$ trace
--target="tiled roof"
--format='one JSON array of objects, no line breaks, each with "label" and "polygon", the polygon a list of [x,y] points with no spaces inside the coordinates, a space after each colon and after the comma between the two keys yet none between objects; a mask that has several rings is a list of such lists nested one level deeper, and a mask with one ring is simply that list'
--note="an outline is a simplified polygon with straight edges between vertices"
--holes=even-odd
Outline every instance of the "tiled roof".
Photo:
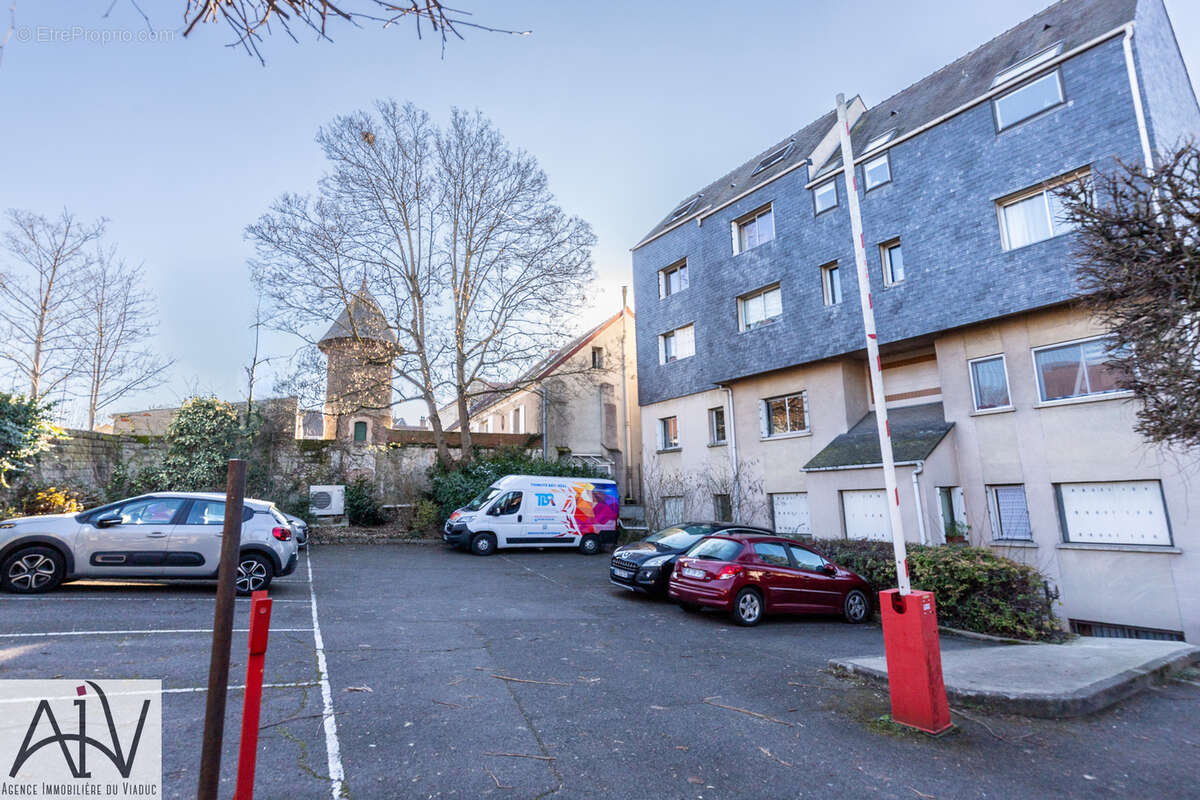
[{"label": "tiled roof", "polygon": [[[928,457],[954,425],[944,419],[944,410],[941,402],[888,410],[888,420],[891,431],[894,455],[896,462],[908,462],[922,460]],[[864,465],[881,465],[881,457],[875,412],[868,414],[846,433],[839,435],[803,466],[805,471]]]},{"label": "tiled roof", "polygon": [[378,304],[366,288],[365,284],[353,297],[318,343],[322,344],[328,341],[339,339],[353,339],[383,341],[393,343],[397,341],[396,336],[383,314]]}]

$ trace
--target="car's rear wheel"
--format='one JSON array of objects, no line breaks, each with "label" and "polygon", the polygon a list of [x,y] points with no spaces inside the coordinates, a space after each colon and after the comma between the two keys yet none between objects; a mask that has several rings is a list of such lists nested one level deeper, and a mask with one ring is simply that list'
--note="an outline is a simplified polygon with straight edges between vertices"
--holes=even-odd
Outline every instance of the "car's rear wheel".
[{"label": "car's rear wheel", "polygon": [[763,602],[761,594],[755,589],[748,587],[738,592],[733,604],[732,615],[734,621],[743,626],[752,626],[757,624],[761,621],[763,614]]},{"label": "car's rear wheel", "polygon": [[866,593],[859,589],[853,589],[844,597],[843,614],[846,621],[855,624],[864,623],[870,615],[870,603]]},{"label": "car's rear wheel", "polygon": [[473,537],[471,541],[470,548],[473,553],[480,556],[487,556],[493,554],[496,550],[496,540],[493,534],[487,533],[481,533]]},{"label": "car's rear wheel", "polygon": [[592,555],[597,554],[600,550],[600,542],[598,537],[593,534],[589,534],[582,537],[579,547],[580,552],[586,555]]},{"label": "car's rear wheel", "polygon": [[5,560],[0,570],[0,588],[10,592],[25,594],[48,592],[60,585],[65,575],[65,562],[61,554],[52,548],[44,546],[32,546],[17,550]]},{"label": "car's rear wheel", "polygon": [[255,553],[244,553],[239,560],[236,577],[236,590],[239,595],[249,595],[255,591],[264,590],[268,588],[274,576],[274,569],[272,563],[265,556]]}]

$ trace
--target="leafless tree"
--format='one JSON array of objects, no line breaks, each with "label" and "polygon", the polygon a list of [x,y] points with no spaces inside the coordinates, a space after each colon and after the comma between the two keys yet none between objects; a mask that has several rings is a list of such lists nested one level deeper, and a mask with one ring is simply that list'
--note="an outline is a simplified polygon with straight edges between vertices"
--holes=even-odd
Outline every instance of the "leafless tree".
[{"label": "leafless tree", "polygon": [[1083,304],[1112,331],[1115,341],[1108,358],[1121,375],[1120,385],[1133,391],[1139,400],[1136,429],[1152,442],[1183,447],[1200,446],[1200,150],[1192,142],[1159,157],[1159,167],[1120,163],[1113,169],[1062,189],[1067,214],[1077,228],[1078,279],[1084,295]]},{"label": "leafless tree", "polygon": [[142,267],[129,264],[117,256],[114,248],[96,250],[83,274],[84,280],[78,298],[72,327],[78,352],[78,373],[85,385],[89,431],[95,429],[98,412],[130,394],[154,388],[164,383],[166,372],[173,362],[162,358],[149,345],[158,327],[154,297],[145,287],[145,276]]},{"label": "leafless tree", "polygon": [[731,521],[741,524],[765,524],[770,518],[762,473],[756,459],[749,462],[739,460],[736,472],[728,461],[708,464],[696,477],[692,483],[705,495],[703,499],[715,509],[715,496],[723,495],[729,499],[733,516]]},{"label": "leafless tree", "polygon": [[[439,131],[427,114],[413,106],[384,100],[373,111],[338,117],[317,135],[330,167],[315,198],[285,195],[246,232],[256,246],[252,275],[275,309],[274,325],[312,343],[321,328],[352,308],[366,288],[396,337],[394,347],[376,353],[391,364],[389,382],[395,382],[394,403],[417,398],[425,403],[442,461],[452,461],[437,410],[441,399],[455,397],[459,420],[467,420],[472,399],[501,383],[515,390],[514,380],[565,339],[563,319],[578,309],[591,268],[590,251],[594,238],[585,222],[566,216],[553,202],[544,175],[530,156],[514,151],[482,116],[454,111],[449,127]],[[463,461],[472,456],[470,426],[460,425]],[[354,338],[379,339],[374,331],[353,331]]]},{"label": "leafless tree", "polygon": [[65,210],[54,220],[31,212],[13,209],[7,212],[9,228],[5,235],[5,246],[12,259],[0,276],[0,323],[3,327],[4,340],[0,347],[0,358],[9,363],[18,375],[28,382],[29,396],[34,399],[44,398],[77,375],[80,355],[75,328],[77,311],[93,261],[92,248],[104,233],[106,221],[102,219],[90,224],[83,223]]}]

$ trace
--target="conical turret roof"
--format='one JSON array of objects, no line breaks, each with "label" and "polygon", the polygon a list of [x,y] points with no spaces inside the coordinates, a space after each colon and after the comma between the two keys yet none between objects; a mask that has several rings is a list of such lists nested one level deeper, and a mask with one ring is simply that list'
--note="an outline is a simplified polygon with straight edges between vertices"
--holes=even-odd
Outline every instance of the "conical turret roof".
[{"label": "conical turret roof", "polygon": [[398,339],[381,310],[379,305],[369,292],[364,281],[363,285],[355,294],[348,305],[318,342],[319,346],[336,339],[351,339],[395,343]]}]

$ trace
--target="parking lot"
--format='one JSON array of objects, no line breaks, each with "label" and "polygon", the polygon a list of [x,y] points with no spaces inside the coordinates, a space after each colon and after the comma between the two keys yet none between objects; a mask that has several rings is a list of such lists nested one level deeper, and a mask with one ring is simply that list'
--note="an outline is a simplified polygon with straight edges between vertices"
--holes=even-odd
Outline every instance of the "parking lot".
[{"label": "parking lot", "polygon": [[[851,626],[834,619],[772,619],[746,630],[713,613],[695,615],[624,591],[607,583],[607,557],[558,552],[515,552],[482,558],[427,545],[317,547],[292,575],[276,582],[257,775],[258,798],[535,797],[889,797],[1194,796],[1200,783],[1200,686],[1176,681],[1094,717],[1058,722],[969,713],[956,716],[957,732],[938,741],[895,731],[875,720],[889,709],[885,693],[835,678],[822,670],[830,657],[882,652],[878,625]],[[204,709],[213,604],[213,584],[76,582],[44,597],[0,596],[0,676],[7,678],[158,678],[164,685],[164,785],[166,797],[194,796]],[[231,795],[242,692],[232,691],[226,733],[224,795]],[[243,682],[249,601],[238,600],[231,685]],[[975,646],[969,641],[944,638],[943,648]]]}]

